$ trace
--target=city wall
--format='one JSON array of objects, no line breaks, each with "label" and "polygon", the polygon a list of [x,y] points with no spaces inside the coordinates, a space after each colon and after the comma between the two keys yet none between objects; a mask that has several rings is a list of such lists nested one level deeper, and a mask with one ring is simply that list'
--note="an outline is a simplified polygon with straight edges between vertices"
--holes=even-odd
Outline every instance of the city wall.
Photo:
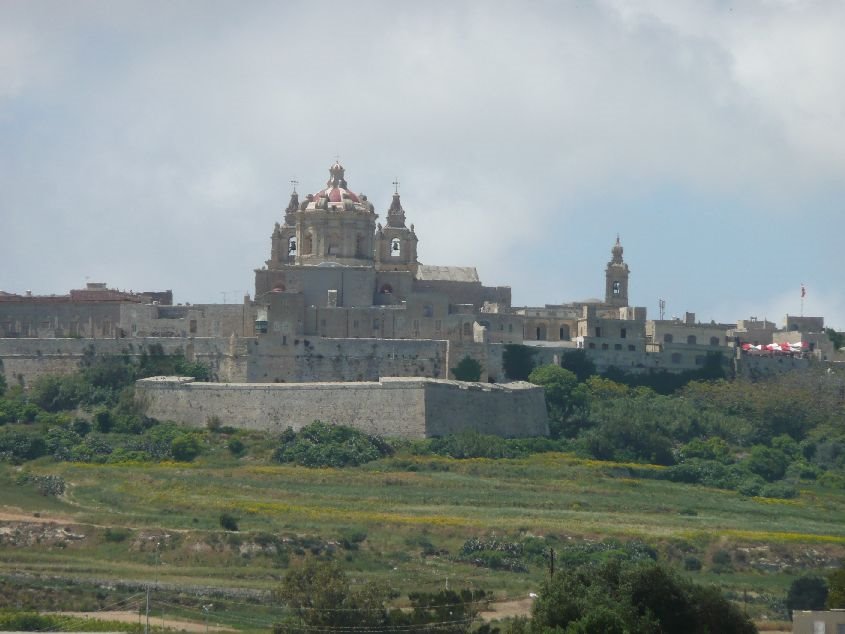
[{"label": "city wall", "polygon": [[351,426],[369,434],[409,438],[439,436],[469,430],[510,437],[548,435],[548,424],[543,389],[526,383],[498,384],[467,383],[417,378],[383,378],[377,382],[333,383],[265,384],[199,383],[183,377],[155,377],[136,382],[136,394],[146,408],[149,416],[163,420],[173,420],[195,427],[204,427],[212,416],[218,417],[222,424],[242,428],[279,432],[289,427],[297,430],[316,420]]},{"label": "city wall", "polygon": [[164,337],[160,338],[126,339],[107,339],[51,338],[47,339],[19,338],[0,339],[0,373],[4,374],[8,384],[28,385],[41,376],[51,374],[68,374],[78,370],[80,362],[88,350],[93,350],[95,355],[118,355],[127,354],[132,357],[138,356],[151,345],[158,343],[166,354],[181,352],[190,360],[202,361],[211,367],[213,375],[219,371],[227,345],[227,339],[205,338],[188,339]]}]

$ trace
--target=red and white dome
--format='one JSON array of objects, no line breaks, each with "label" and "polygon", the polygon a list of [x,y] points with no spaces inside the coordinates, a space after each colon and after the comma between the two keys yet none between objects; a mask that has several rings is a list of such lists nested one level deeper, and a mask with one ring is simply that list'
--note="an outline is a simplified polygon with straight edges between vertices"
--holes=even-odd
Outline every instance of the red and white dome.
[{"label": "red and white dome", "polygon": [[329,203],[341,203],[346,199],[356,203],[361,203],[360,199],[358,195],[347,188],[347,184],[344,177],[344,167],[337,162],[330,168],[330,177],[326,184],[325,188],[312,195],[316,201],[322,197],[326,197]]}]

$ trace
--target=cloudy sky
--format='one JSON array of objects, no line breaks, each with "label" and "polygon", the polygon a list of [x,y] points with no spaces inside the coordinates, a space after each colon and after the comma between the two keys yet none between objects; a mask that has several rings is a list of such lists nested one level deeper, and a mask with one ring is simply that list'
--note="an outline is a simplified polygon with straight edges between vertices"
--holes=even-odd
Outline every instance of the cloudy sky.
[{"label": "cloudy sky", "polygon": [[336,154],[345,166],[351,190],[366,193],[384,217],[395,177],[400,179],[404,207],[420,238],[419,257],[426,264],[476,266],[485,284],[511,285],[515,305],[543,305],[603,295],[603,271],[618,232],[631,270],[631,300],[656,316],[659,297],[667,302],[667,317],[694,310],[702,321],[800,314],[800,284],[807,286],[804,314],[824,314],[829,325],[845,330],[841,247],[845,230],[845,2],[805,0],[610,0],[554,2],[314,2],[3,0],[0,4],[0,290],[60,294],[94,280],[128,290],[173,289],[178,302],[232,302],[253,288],[253,271],[268,259],[273,223],[281,219],[295,177],[302,193],[320,190]]}]

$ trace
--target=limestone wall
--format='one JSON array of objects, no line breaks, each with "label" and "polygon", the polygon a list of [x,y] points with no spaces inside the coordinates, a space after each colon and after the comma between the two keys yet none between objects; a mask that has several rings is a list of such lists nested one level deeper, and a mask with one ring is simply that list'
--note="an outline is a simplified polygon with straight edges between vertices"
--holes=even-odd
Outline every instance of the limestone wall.
[{"label": "limestone wall", "polygon": [[120,314],[120,326],[127,335],[134,337],[227,337],[234,333],[239,336],[252,336],[255,316],[253,307],[243,304],[200,304],[180,306],[167,306],[147,304],[122,304]]},{"label": "limestone wall", "polygon": [[[447,342],[423,340],[339,339],[312,337],[261,337],[248,340],[246,344],[245,382],[377,381],[381,376],[430,377],[447,377]],[[239,376],[233,375],[228,380],[241,380]]]},{"label": "limestone wall", "polygon": [[545,401],[543,390],[529,383],[518,382],[506,384],[465,383],[455,382],[431,382],[425,385],[426,436],[442,436],[468,430],[508,437],[518,437],[548,435],[548,425]]},{"label": "limestone wall", "polygon": [[69,374],[79,369],[79,362],[90,347],[96,355],[115,355],[128,354],[132,356],[140,355],[143,349],[153,344],[159,344],[166,354],[182,351],[189,359],[201,361],[209,365],[215,374],[219,368],[225,351],[225,340],[212,338],[182,339],[164,338],[125,339],[100,339],[58,338],[46,339],[24,338],[0,339],[0,369],[9,384],[18,383],[28,385],[41,376],[49,374]]},{"label": "limestone wall", "polygon": [[137,396],[146,405],[148,415],[163,420],[174,420],[187,425],[204,427],[212,416],[218,416],[223,424],[242,428],[279,431],[291,426],[295,431],[316,420],[334,424],[345,424],[370,434],[396,437],[417,438],[454,433],[468,429],[506,436],[548,435],[548,425],[542,389],[526,384],[491,385],[408,378],[383,378],[379,382],[274,384],[241,384],[197,383],[178,377],[157,377],[136,382]]},{"label": "limestone wall", "polygon": [[34,337],[44,338],[65,337],[114,338],[119,323],[121,306],[121,302],[75,302],[62,298],[32,298],[14,302],[10,301],[0,303],[0,337]]}]

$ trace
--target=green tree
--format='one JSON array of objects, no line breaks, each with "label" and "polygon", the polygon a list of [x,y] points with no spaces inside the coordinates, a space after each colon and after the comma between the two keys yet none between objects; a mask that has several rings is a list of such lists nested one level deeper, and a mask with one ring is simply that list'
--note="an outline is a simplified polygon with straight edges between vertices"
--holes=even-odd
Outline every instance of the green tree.
[{"label": "green tree", "polygon": [[476,382],[480,380],[482,369],[480,362],[466,355],[451,371],[457,381]]},{"label": "green tree", "polygon": [[831,573],[827,578],[828,584],[828,593],[825,606],[829,609],[845,609],[845,566]]},{"label": "green tree", "polygon": [[584,390],[578,390],[579,385],[577,377],[572,371],[553,365],[546,365],[535,368],[528,377],[529,381],[544,388],[546,403],[550,421],[552,437],[556,438],[562,436],[571,437],[577,434],[578,426],[567,424],[578,408],[584,404]]},{"label": "green tree", "polygon": [[309,627],[377,627],[385,624],[387,619],[384,603],[387,595],[386,590],[376,584],[368,583],[353,589],[348,578],[336,561],[323,562],[308,558],[302,567],[288,570],[275,597],[284,602]]},{"label": "green tree", "polygon": [[572,372],[576,375],[578,381],[582,383],[586,381],[589,377],[597,374],[595,365],[587,355],[586,351],[582,349],[577,349],[564,352],[562,357],[561,364],[562,367]]},{"label": "green tree", "polygon": [[820,577],[814,576],[802,576],[792,581],[789,588],[786,599],[786,606],[791,617],[793,610],[823,610],[828,596],[828,586],[826,580]]},{"label": "green tree", "polygon": [[551,630],[568,633],[609,632],[640,634],[656,632],[683,632],[687,634],[750,634],[756,632],[754,625],[737,607],[724,598],[716,588],[700,586],[677,576],[656,562],[627,562],[612,560],[599,565],[587,564],[566,567],[557,572],[552,580],[545,583],[533,607],[531,631],[539,634]]},{"label": "green tree", "polygon": [[834,347],[835,350],[838,350],[845,346],[845,333],[838,332],[831,328],[825,328],[825,332]]},{"label": "green tree", "polygon": [[534,358],[536,351],[527,346],[519,344],[505,344],[503,352],[503,367],[507,378],[513,381],[526,381],[535,365]]}]

